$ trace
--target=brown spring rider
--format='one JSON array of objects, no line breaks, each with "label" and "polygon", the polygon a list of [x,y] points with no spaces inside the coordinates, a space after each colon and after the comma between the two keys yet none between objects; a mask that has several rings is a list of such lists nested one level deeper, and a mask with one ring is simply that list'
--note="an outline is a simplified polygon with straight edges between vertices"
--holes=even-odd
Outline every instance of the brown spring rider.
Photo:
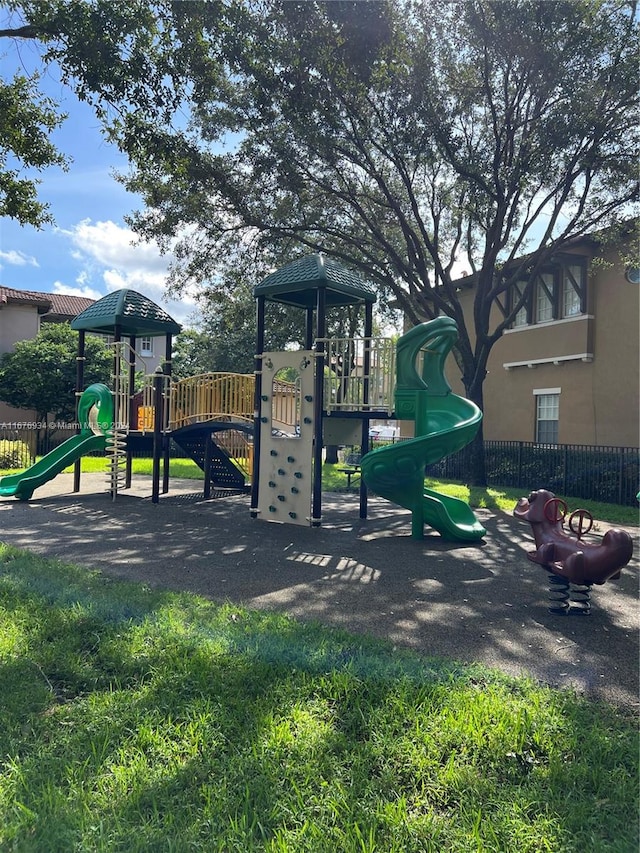
[{"label": "brown spring rider", "polygon": [[633,541],[628,532],[618,529],[610,529],[604,535],[600,543],[589,543],[582,541],[582,537],[592,529],[593,517],[585,510],[577,510],[570,515],[568,525],[571,535],[564,532],[563,525],[568,509],[566,503],[547,490],[540,489],[520,499],[513,511],[514,517],[530,522],[537,550],[528,552],[529,559],[547,569],[558,597],[553,600],[561,602],[561,607],[550,608],[555,612],[566,612],[569,607],[569,584],[580,587],[581,612],[589,612],[589,592],[592,584],[603,585],[607,580],[619,578],[622,568],[630,561],[633,551]]}]

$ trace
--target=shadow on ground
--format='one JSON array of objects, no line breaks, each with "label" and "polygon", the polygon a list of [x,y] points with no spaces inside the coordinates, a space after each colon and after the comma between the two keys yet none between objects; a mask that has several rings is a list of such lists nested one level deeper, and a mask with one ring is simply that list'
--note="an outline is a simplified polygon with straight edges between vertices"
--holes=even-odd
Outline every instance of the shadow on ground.
[{"label": "shadow on ground", "polygon": [[547,574],[525,558],[532,544],[529,526],[496,509],[477,511],[488,535],[481,543],[464,545],[446,542],[435,532],[419,541],[410,538],[410,514],[376,498],[370,499],[368,520],[359,520],[357,496],[346,494],[324,496],[322,528],[272,524],[250,518],[248,496],[202,501],[187,481],[171,485],[178,493],[163,496],[156,506],[149,499],[149,479],[136,481],[132,490],[111,501],[98,475],[85,476],[81,495],[72,495],[70,475],[60,475],[26,504],[10,499],[0,500],[0,540],[16,546],[101,570],[110,575],[172,589],[188,590],[218,601],[230,601],[253,608],[283,611],[296,617],[382,637],[429,655],[487,664],[515,675],[527,674],[556,686],[570,686],[589,696],[638,710],[638,554],[619,580],[594,589],[590,617],[556,616],[547,611]]}]

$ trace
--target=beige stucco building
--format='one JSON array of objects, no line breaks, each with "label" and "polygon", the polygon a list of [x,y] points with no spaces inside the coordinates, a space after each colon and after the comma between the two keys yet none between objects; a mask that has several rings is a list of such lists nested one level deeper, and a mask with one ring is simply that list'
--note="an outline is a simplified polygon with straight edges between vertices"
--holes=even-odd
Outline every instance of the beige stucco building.
[{"label": "beige stucco building", "polygon": [[[640,329],[640,258],[636,266],[625,265],[619,250],[600,246],[595,240],[587,238],[574,244],[541,273],[528,303],[519,311],[515,321],[492,348],[484,388],[484,436],[486,440],[636,447],[640,444],[639,399]],[[455,393],[464,394],[457,365],[451,360],[447,366],[448,377]],[[473,291],[471,287],[460,294],[465,311],[472,311]]]},{"label": "beige stucco building", "polygon": [[[43,323],[50,323],[68,322],[78,313],[93,303],[94,300],[80,297],[21,290],[0,286],[0,355],[14,350],[16,343],[25,340],[30,340],[36,337]],[[29,410],[17,409],[0,401],[0,422],[29,422],[35,420],[36,414]]]}]

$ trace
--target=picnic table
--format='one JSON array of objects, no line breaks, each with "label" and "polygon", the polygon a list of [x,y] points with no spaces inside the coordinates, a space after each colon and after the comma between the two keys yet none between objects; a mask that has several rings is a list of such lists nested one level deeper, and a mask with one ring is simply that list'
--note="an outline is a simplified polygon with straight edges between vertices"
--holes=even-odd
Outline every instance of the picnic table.
[{"label": "picnic table", "polygon": [[351,481],[353,477],[361,473],[360,467],[361,455],[359,454],[349,454],[345,459],[345,463],[344,467],[340,467],[338,470],[346,475],[347,479],[347,488],[351,489]]}]

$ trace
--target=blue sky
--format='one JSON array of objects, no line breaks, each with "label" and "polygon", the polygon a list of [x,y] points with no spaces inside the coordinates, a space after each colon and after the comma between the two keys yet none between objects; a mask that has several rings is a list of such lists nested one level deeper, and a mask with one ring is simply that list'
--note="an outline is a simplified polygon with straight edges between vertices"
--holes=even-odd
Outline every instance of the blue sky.
[{"label": "blue sky", "polygon": [[[126,171],[127,159],[103,139],[96,117],[88,106],[77,100],[72,91],[62,85],[51,69],[41,83],[41,88],[58,103],[69,116],[52,137],[57,147],[72,160],[67,173],[55,166],[41,173],[40,199],[48,203],[55,223],[39,230],[5,218],[0,219],[0,284],[11,288],[86,296],[97,299],[114,290],[127,287],[142,293],[160,305],[182,324],[187,323],[194,306],[190,300],[168,301],[164,298],[168,258],[161,256],[154,244],[135,245],[138,241],[124,222],[125,215],[140,207],[140,198],[127,192],[114,178],[114,171]],[[5,39],[0,47],[0,65],[3,79],[11,79],[17,71],[22,73],[40,67],[36,47],[28,44],[15,45]]]}]

